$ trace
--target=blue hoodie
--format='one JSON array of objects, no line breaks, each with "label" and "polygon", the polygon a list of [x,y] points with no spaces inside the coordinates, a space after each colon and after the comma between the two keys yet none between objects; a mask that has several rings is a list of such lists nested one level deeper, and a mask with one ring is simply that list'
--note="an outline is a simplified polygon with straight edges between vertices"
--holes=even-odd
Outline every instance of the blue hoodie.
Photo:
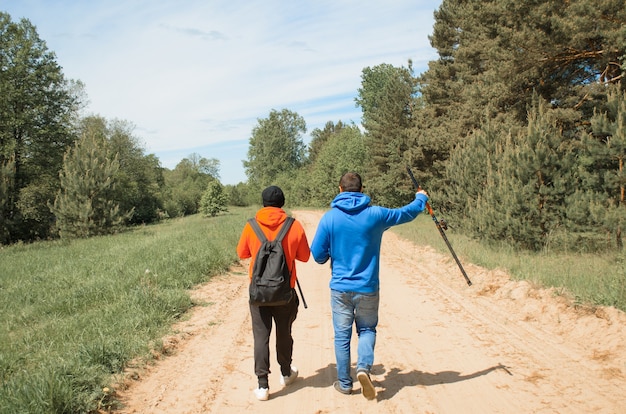
[{"label": "blue hoodie", "polygon": [[320,222],[311,245],[311,252],[316,262],[322,264],[331,259],[331,272],[330,289],[346,292],[371,293],[379,290],[379,258],[383,232],[392,226],[412,221],[425,208],[428,197],[420,193],[416,194],[415,200],[401,208],[393,209],[370,205],[370,197],[360,192],[341,192],[331,203],[331,210],[325,213]]}]

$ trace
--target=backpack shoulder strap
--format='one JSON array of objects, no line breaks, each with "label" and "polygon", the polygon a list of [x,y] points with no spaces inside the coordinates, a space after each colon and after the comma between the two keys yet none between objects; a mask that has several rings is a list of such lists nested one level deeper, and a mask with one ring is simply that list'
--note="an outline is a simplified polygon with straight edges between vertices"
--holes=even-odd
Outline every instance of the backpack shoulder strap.
[{"label": "backpack shoulder strap", "polygon": [[283,239],[286,234],[291,226],[295,218],[291,217],[287,217],[280,230],[275,240],[282,242]]},{"label": "backpack shoulder strap", "polygon": [[252,218],[248,220],[248,221],[254,231],[259,239],[262,243],[268,240],[267,239],[267,238],[263,232],[255,218]]},{"label": "backpack shoulder strap", "polygon": [[[294,220],[294,217],[287,217],[274,241],[279,241],[281,242],[291,226]],[[255,218],[248,219],[248,221],[254,231],[261,242],[264,242],[268,240],[259,225]]]}]

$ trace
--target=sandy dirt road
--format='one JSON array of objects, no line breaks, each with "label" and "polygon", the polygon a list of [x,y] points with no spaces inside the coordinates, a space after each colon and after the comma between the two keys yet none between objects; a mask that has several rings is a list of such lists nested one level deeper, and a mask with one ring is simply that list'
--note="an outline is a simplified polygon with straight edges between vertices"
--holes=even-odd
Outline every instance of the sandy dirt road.
[{"label": "sandy dirt road", "polygon": [[[193,290],[193,296],[207,304],[193,309],[190,318],[176,325],[176,335],[165,339],[165,346],[170,352],[150,367],[135,371],[117,393],[126,406],[118,414],[157,413],[333,413],[621,413],[626,412],[626,315],[612,308],[582,309],[570,306],[551,290],[539,290],[524,282],[512,282],[505,273],[463,263],[474,285],[468,288],[452,259],[427,248],[417,247],[388,231],[383,238],[380,318],[372,379],[378,391],[377,399],[369,402],[361,395],[359,383],[355,382],[353,395],[346,396],[335,391],[331,385],[336,378],[328,284],[330,267],[313,262],[299,263],[298,274],[309,309],[300,308],[293,332],[295,344],[293,363],[299,368],[300,378],[286,389],[279,385],[279,370],[271,348],[270,401],[258,402],[251,393],[257,382],[253,370],[252,338],[247,300],[247,274],[243,265]],[[321,212],[297,211],[293,215],[303,223],[310,242]],[[353,340],[353,362],[356,358],[356,336]]]}]

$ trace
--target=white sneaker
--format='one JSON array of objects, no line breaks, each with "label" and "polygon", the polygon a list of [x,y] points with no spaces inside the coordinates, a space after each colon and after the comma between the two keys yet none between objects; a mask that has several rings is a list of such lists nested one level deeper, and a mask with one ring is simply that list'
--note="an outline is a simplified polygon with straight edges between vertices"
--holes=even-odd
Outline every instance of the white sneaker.
[{"label": "white sneaker", "polygon": [[269,389],[267,388],[258,388],[254,390],[255,397],[259,400],[262,401],[267,401],[269,398]]},{"label": "white sneaker", "polygon": [[280,384],[284,386],[288,386],[289,385],[295,381],[298,375],[298,369],[294,366],[290,366],[291,371],[290,375],[286,377],[281,375],[280,380]]}]

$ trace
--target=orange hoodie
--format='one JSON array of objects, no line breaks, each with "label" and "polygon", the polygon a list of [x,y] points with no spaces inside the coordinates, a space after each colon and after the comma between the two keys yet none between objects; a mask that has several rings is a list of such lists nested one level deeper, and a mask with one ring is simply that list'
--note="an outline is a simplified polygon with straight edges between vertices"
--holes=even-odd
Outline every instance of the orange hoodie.
[{"label": "orange hoodie", "polygon": [[[292,225],[282,242],[288,267],[291,273],[291,278],[290,283],[292,288],[295,287],[297,277],[295,261],[308,262],[310,255],[310,251],[308,241],[302,225],[297,220],[292,223]],[[268,240],[274,240],[287,216],[286,212],[283,209],[275,207],[264,207],[257,211],[255,217]],[[242,259],[251,258],[249,265],[249,275],[251,279],[255,258],[261,244],[250,224],[246,222],[237,246],[237,251],[238,257]]]}]

